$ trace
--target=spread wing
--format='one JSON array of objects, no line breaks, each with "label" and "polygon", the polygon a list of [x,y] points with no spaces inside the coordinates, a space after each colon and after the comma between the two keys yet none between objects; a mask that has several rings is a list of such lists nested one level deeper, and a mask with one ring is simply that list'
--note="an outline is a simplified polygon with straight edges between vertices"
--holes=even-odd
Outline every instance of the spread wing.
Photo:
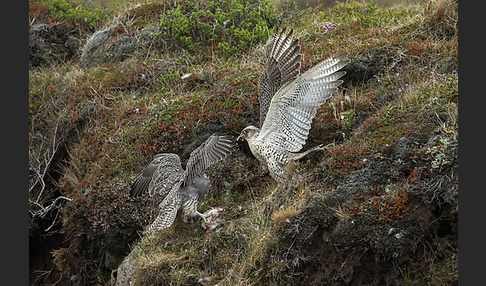
[{"label": "spread wing", "polygon": [[193,151],[191,153],[188,161],[186,165],[185,177],[184,184],[186,185],[190,184],[195,177],[202,176],[204,171],[213,164],[222,159],[233,152],[236,146],[236,142],[232,136],[226,135],[219,136],[212,134],[206,141]]},{"label": "spread wing", "polygon": [[169,192],[176,182],[181,181],[184,170],[183,170],[181,165],[180,158],[175,154],[171,153],[157,154],[151,163],[144,169],[131,186],[130,195],[132,197],[137,197],[148,191],[150,196],[157,194],[165,195]]},{"label": "spread wing", "polygon": [[292,82],[285,86],[277,92],[271,101],[267,116],[257,139],[263,141],[279,146],[291,152],[299,152],[305,143],[310,130],[312,121],[318,108],[337,90],[337,88],[343,81],[338,79],[345,75],[345,71],[338,71],[350,61],[344,59],[344,54],[340,53],[331,56],[325,60],[319,63]]},{"label": "spread wing", "polygon": [[176,217],[178,211],[181,205],[182,201],[179,191],[180,187],[182,183],[182,179],[173,186],[170,191],[164,199],[159,206],[160,210],[159,214],[152,224],[147,227],[147,231],[151,231],[170,227],[173,223]]},{"label": "spread wing", "polygon": [[277,33],[273,40],[269,56],[267,62],[266,68],[262,73],[259,80],[258,89],[258,93],[260,108],[260,127],[264,122],[272,97],[285,84],[294,80],[299,75],[301,64],[300,46],[298,43],[298,39],[293,40],[293,28],[286,35],[286,28],[283,29]]}]

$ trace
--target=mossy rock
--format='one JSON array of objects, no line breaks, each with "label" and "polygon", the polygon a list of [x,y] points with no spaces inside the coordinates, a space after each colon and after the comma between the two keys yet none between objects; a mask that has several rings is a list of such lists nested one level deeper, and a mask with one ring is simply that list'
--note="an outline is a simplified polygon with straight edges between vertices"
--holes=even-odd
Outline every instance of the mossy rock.
[{"label": "mossy rock", "polygon": [[128,31],[122,25],[114,25],[94,33],[87,42],[82,49],[80,60],[81,60],[81,65],[85,68],[98,65],[109,62],[118,61],[122,61],[132,56],[138,46],[138,43],[135,37],[129,35]]},{"label": "mossy rock", "polygon": [[47,65],[72,59],[77,57],[79,53],[80,40],[70,35],[70,31],[64,24],[48,24],[43,23],[39,24],[34,24],[29,31],[29,68],[37,67],[41,65]]}]

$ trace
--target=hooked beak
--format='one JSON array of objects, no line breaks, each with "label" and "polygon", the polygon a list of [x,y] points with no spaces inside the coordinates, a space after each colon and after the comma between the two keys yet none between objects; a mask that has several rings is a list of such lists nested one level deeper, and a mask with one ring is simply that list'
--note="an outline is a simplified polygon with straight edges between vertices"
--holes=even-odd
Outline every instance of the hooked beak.
[{"label": "hooked beak", "polygon": [[243,138],[240,134],[237,138],[237,141],[242,141],[243,139]]}]

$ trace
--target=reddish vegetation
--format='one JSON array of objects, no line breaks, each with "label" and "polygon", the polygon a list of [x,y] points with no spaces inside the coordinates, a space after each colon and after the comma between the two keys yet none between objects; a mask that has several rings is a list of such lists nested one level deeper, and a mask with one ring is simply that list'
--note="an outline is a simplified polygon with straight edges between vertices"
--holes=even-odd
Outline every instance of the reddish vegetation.
[{"label": "reddish vegetation", "polygon": [[[147,155],[151,155],[157,152],[181,151],[180,146],[184,146],[193,135],[195,128],[203,128],[208,125],[215,124],[223,126],[222,131],[231,133],[237,130],[241,130],[248,124],[247,117],[256,118],[255,102],[257,102],[257,93],[252,89],[251,101],[246,101],[247,96],[242,96],[242,94],[248,94],[248,90],[257,85],[253,79],[250,83],[244,83],[245,79],[240,79],[224,84],[216,83],[216,87],[212,91],[210,95],[200,96],[195,96],[174,101],[163,109],[159,115],[157,120],[152,123],[148,129],[145,140],[140,140],[139,143],[142,151]],[[185,81],[189,84],[195,79],[189,78]],[[161,138],[172,138],[176,140],[161,140]]]},{"label": "reddish vegetation", "polygon": [[[405,271],[425,284],[436,285],[438,280],[453,284],[457,277],[457,169],[457,123],[453,112],[457,107],[457,41],[438,25],[450,25],[450,7],[428,11],[426,15],[408,18],[407,12],[383,11],[366,3],[352,2],[313,14],[314,20],[296,27],[302,31],[303,72],[338,49],[348,52],[351,60],[335,102],[324,105],[317,113],[308,141],[309,145],[337,143],[326,151],[318,153],[295,166],[294,180],[283,185],[270,201],[262,199],[277,183],[263,173],[255,158],[244,155],[243,147],[210,171],[212,191],[204,206],[220,205],[226,208],[227,227],[208,236],[180,226],[154,238],[166,240],[155,245],[159,261],[139,270],[144,279],[172,279],[176,276],[182,284],[196,284],[195,276],[211,276],[210,284],[234,281],[235,277],[246,277],[249,271],[256,284],[373,284],[404,285]],[[58,76],[55,67],[38,66],[31,74],[29,111],[32,151],[52,134],[53,118],[61,118],[59,137],[64,139],[48,175],[48,201],[62,193],[73,200],[63,204],[58,218],[48,218],[58,223],[51,231],[62,234],[52,250],[39,254],[55,271],[41,283],[55,283],[59,277],[77,277],[79,284],[108,283],[109,276],[141,236],[139,232],[153,217],[158,207],[144,200],[128,198],[127,192],[136,175],[155,153],[172,152],[181,155],[191,150],[191,143],[215,131],[237,135],[245,126],[259,122],[257,88],[260,67],[256,61],[247,65],[254,53],[243,60],[224,61],[207,49],[192,57],[182,50],[177,53],[156,51],[142,56],[138,52],[125,59],[82,68],[76,58]],[[126,17],[136,16],[133,26],[117,25],[113,32],[118,35],[109,45],[142,29],[143,17],[159,17],[164,5],[146,4],[127,12]],[[29,17],[48,23],[54,22],[47,7],[34,0],[29,7]],[[293,206],[300,213],[284,219],[276,230],[270,218],[272,211]],[[324,34],[311,28],[331,17],[341,20],[337,29]],[[42,241],[46,222],[32,217],[32,241]],[[243,268],[226,269],[237,253],[258,253],[258,257],[237,257]],[[135,247],[144,251],[145,259],[153,254],[144,241]],[[434,266],[447,275],[443,280],[435,278]],[[167,268],[166,254],[174,259]],[[194,238],[189,244],[185,234]],[[204,264],[194,257],[204,257]]]},{"label": "reddish vegetation", "polygon": [[354,198],[355,202],[352,206],[346,205],[346,211],[351,217],[355,217],[359,216],[360,218],[370,222],[378,220],[382,220],[393,224],[395,220],[403,218],[407,215],[409,209],[407,205],[408,197],[407,192],[401,192],[394,197],[384,196],[385,195],[366,196],[362,195]]}]

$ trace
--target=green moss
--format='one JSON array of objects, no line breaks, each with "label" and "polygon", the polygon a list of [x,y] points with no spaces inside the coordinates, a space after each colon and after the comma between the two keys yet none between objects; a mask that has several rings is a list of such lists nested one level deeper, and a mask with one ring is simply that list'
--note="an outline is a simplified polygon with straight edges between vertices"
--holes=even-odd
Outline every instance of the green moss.
[{"label": "green moss", "polygon": [[340,114],[342,121],[342,129],[345,130],[351,127],[352,124],[355,119],[354,116],[355,116],[355,112],[353,109],[349,109],[351,110],[344,111]]}]

